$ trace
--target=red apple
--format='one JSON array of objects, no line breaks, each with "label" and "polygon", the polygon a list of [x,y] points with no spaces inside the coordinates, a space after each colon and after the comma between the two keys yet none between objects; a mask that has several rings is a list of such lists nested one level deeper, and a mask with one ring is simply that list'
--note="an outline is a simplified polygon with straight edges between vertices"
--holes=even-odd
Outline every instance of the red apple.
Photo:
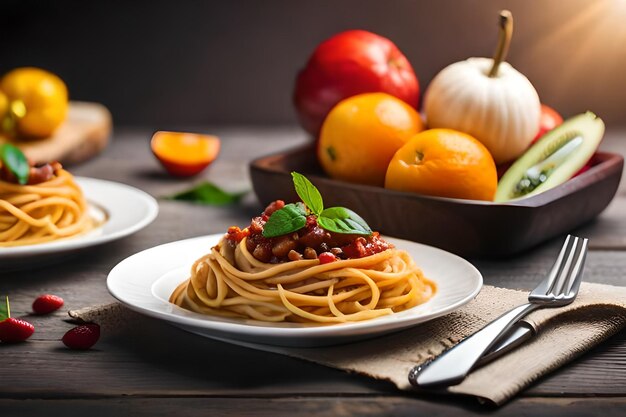
[{"label": "red apple", "polygon": [[538,132],[536,136],[531,143],[531,145],[533,144],[542,136],[547,132],[553,129],[557,126],[563,123],[563,119],[561,115],[552,108],[544,104],[541,104],[540,127]]},{"label": "red apple", "polygon": [[304,129],[317,137],[322,124],[327,114],[339,101],[351,96],[368,92],[384,92],[394,96],[417,108],[419,100],[419,84],[413,69],[407,59],[389,39],[364,30],[351,30],[340,33],[321,43],[316,49],[303,70],[298,74],[295,87],[294,100],[300,123]]}]

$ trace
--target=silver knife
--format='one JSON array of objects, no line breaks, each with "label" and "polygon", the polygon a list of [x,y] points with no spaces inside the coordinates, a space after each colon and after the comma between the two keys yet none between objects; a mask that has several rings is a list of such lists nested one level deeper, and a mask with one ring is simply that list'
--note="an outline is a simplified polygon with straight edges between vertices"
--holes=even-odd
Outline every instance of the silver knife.
[{"label": "silver knife", "polygon": [[[501,337],[499,341],[478,360],[475,367],[478,368],[483,366],[489,363],[510,351],[521,345],[535,335],[535,329],[526,322],[520,321],[513,325],[511,329]],[[420,367],[427,365],[429,363],[427,362],[419,366],[414,367],[409,373],[409,380],[414,380],[419,371]]]},{"label": "silver knife", "polygon": [[505,354],[511,350],[516,348],[534,336],[535,332],[534,328],[529,324],[523,321],[520,321],[513,326],[487,353],[485,353],[477,363],[477,367],[485,365]]}]

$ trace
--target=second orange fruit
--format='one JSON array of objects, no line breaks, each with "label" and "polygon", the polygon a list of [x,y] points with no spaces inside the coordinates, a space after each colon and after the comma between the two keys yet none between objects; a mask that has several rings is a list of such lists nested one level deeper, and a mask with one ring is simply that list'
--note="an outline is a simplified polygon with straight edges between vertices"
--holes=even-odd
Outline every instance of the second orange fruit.
[{"label": "second orange fruit", "polygon": [[395,154],[386,172],[385,187],[390,189],[444,197],[493,201],[497,186],[497,175],[495,163],[487,148],[470,135],[450,129],[430,129],[414,136],[401,148]]},{"label": "second orange fruit", "polygon": [[378,186],[383,186],[387,168],[395,152],[406,143],[409,138],[424,129],[420,116],[414,108],[399,99],[384,93],[366,93],[347,98],[336,105],[325,119],[321,132],[318,147],[318,158],[325,172],[331,177],[345,181]]}]

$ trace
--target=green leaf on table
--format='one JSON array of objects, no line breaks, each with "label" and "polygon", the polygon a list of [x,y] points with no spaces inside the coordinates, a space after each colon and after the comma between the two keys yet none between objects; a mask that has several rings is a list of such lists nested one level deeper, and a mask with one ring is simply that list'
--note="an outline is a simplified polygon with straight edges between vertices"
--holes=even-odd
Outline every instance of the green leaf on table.
[{"label": "green leaf on table", "polygon": [[320,214],[317,219],[318,224],[323,228],[329,231],[337,233],[363,235],[368,236],[372,234],[372,231],[366,222],[357,214],[351,210],[343,207],[333,207],[323,210]]},{"label": "green leaf on table", "polygon": [[15,146],[7,143],[0,144],[0,160],[17,179],[19,184],[23,185],[27,183],[29,178],[30,166],[23,152]]},{"label": "green leaf on table", "polygon": [[264,237],[268,238],[280,236],[297,231],[306,225],[306,209],[302,203],[291,203],[286,205],[282,208],[272,213],[268,220],[264,225],[263,234]]},{"label": "green leaf on table", "polygon": [[323,211],[323,199],[318,189],[303,175],[296,172],[291,172],[292,177],[296,192],[301,199],[313,214],[318,215]]},{"label": "green leaf on table", "polygon": [[5,302],[0,302],[0,321],[4,321],[6,319],[10,317],[10,310],[9,299],[7,295],[5,298]]},{"label": "green leaf on table", "polygon": [[168,197],[167,198],[172,200],[189,201],[209,205],[217,205],[217,206],[233,204],[238,202],[246,193],[230,193],[225,191],[213,184],[205,181],[196,185],[192,188]]}]

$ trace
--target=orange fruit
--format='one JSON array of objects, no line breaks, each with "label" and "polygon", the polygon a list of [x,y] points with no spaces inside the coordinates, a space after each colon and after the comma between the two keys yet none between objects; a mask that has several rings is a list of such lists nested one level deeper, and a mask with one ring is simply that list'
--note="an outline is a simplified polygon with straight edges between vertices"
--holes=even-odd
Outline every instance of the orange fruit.
[{"label": "orange fruit", "polygon": [[18,135],[25,137],[35,137],[39,138],[51,135],[65,119],[68,111],[68,92],[65,83],[56,75],[42,69],[30,67],[15,68],[0,79],[0,88],[9,101],[11,116],[15,121],[15,130]]},{"label": "orange fruit", "polygon": [[6,115],[9,110],[10,106],[9,101],[6,95],[1,91],[0,92],[0,120]]},{"label": "orange fruit", "polygon": [[318,147],[318,159],[325,172],[331,177],[345,181],[378,186],[383,186],[387,167],[395,152],[412,136],[423,129],[423,123],[417,111],[400,99],[384,93],[367,93],[350,97],[338,103],[329,113],[322,126]]},{"label": "orange fruit", "polygon": [[214,136],[190,133],[158,131],[154,134],[151,140],[151,148],[154,154],[168,172],[173,175],[178,176],[191,176],[197,174],[203,170],[216,159],[220,148],[220,139]]},{"label": "orange fruit", "polygon": [[386,173],[385,187],[396,190],[445,197],[493,201],[497,186],[497,175],[496,166],[492,156],[484,145],[470,135],[450,129],[430,129],[413,136],[406,144],[395,153]]}]

